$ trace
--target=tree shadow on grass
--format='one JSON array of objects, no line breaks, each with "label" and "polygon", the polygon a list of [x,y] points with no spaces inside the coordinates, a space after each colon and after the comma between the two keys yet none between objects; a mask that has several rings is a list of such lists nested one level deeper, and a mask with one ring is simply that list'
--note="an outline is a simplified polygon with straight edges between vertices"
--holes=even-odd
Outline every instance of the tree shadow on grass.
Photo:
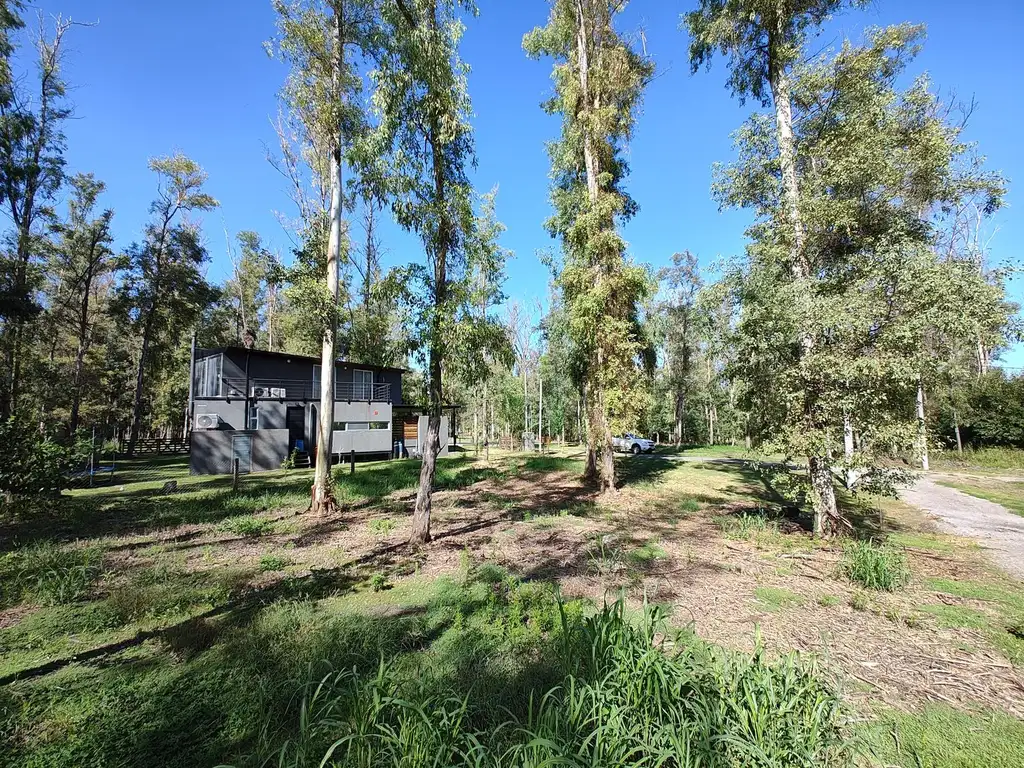
[{"label": "tree shadow on grass", "polygon": [[31,732],[11,745],[7,757],[12,766],[30,761],[51,766],[116,765],[207,766],[253,756],[243,764],[256,766],[295,733],[303,697],[327,677],[323,692],[330,695],[349,678],[332,682],[331,674],[348,670],[371,680],[382,663],[424,691],[469,698],[474,702],[466,716],[475,724],[493,726],[494,713],[525,715],[532,697],[561,679],[553,641],[540,630],[551,632],[559,621],[550,596],[539,605],[536,590],[524,593],[513,616],[506,582],[473,578],[464,583],[444,582],[425,600],[387,613],[327,612],[316,602],[280,599],[249,611],[193,619],[129,654],[67,669],[59,675],[8,687],[11,722],[26,727],[59,722],[66,712],[74,712],[78,725],[59,739],[35,738]]}]

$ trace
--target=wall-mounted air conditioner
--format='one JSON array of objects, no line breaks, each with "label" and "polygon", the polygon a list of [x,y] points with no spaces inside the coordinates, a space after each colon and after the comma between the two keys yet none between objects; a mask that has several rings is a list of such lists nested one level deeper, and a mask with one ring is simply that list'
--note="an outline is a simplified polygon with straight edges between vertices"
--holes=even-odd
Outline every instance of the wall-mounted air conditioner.
[{"label": "wall-mounted air conditioner", "polygon": [[200,414],[197,414],[195,428],[198,429],[215,429],[219,427],[220,423],[220,418],[218,414],[214,413],[204,413]]},{"label": "wall-mounted air conditioner", "polygon": [[286,396],[286,387],[276,387],[252,386],[251,395],[254,398],[273,398],[284,399]]}]

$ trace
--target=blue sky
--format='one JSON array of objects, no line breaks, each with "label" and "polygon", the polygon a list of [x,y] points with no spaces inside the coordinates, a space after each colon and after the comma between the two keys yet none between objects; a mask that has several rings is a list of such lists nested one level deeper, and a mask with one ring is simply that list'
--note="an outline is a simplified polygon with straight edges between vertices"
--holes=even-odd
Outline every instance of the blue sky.
[{"label": "blue sky", "polygon": [[[265,148],[277,142],[269,121],[278,113],[276,95],[285,74],[282,63],[268,59],[262,45],[275,31],[271,0],[177,0],[173,3],[130,0],[46,0],[35,7],[97,25],[72,30],[66,67],[76,117],[67,126],[69,171],[91,171],[108,184],[105,204],[114,208],[118,245],[124,246],[141,234],[155,182],[146,165],[148,157],[181,149],[202,164],[210,175],[209,191],[221,201],[221,209],[203,217],[212,262],[209,277],[222,280],[229,268],[223,231],[257,230],[271,246],[287,253],[290,243],[274,212],[293,215],[284,181],[265,160]],[[623,30],[642,28],[659,73],[648,92],[630,151],[630,189],[641,210],[625,231],[635,259],[661,267],[675,251],[690,248],[707,265],[742,252],[746,213],[734,211],[719,212],[709,193],[712,163],[732,159],[730,134],[757,105],[740,106],[725,89],[726,70],[720,60],[709,73],[689,74],[686,34],[678,29],[679,16],[695,3],[669,0],[634,0],[623,19]],[[481,192],[499,184],[498,214],[508,228],[503,244],[518,255],[508,268],[507,295],[528,300],[546,297],[548,275],[535,253],[553,245],[541,226],[548,214],[546,141],[557,135],[558,123],[538,107],[550,90],[550,61],[528,61],[521,49],[522,34],[547,19],[546,0],[479,0],[480,16],[469,22],[462,53],[472,68],[470,80],[478,163],[472,178]],[[858,40],[864,27],[909,21],[926,23],[929,37],[910,74],[929,72],[937,89],[979,102],[966,134],[1011,181],[1009,204],[993,221],[992,259],[1018,262],[1024,242],[1024,225],[1017,212],[1021,196],[1012,181],[1024,181],[1024,156],[1019,137],[1024,118],[1024,60],[1019,51],[1024,27],[1024,1],[987,0],[968,7],[956,0],[877,0],[865,10],[838,16],[823,32],[816,46],[838,44],[845,35]],[[416,240],[390,227],[383,232],[390,264],[421,257]],[[1024,349],[1018,347],[1005,356],[1004,364],[1024,367]],[[1011,287],[1018,302],[1024,298],[1019,278]]]}]

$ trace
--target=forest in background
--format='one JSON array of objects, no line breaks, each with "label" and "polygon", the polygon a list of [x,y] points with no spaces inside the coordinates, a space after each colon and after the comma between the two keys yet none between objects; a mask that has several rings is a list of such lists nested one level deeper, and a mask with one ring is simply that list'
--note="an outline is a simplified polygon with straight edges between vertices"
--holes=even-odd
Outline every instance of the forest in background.
[{"label": "forest in background", "polygon": [[[542,108],[563,120],[551,154],[550,295],[545,308],[504,296],[499,196],[473,190],[465,173],[473,158],[471,104],[457,45],[472,16],[451,2],[275,2],[280,26],[268,48],[288,65],[273,163],[289,181],[296,213],[294,253],[272,253],[259,232],[213,233],[202,215],[217,208],[216,181],[184,154],[153,155],[148,224],[136,243],[114,250],[117,214],[104,205],[105,184],[91,172],[68,172],[63,127],[71,114],[69,36],[90,33],[61,18],[26,27],[20,2],[0,4],[0,200],[7,219],[0,258],[0,409],[6,439],[66,445],[85,433],[124,440],[185,434],[190,339],[205,347],[251,344],[263,349],[321,355],[329,337],[333,356],[358,362],[409,367],[407,398],[429,407],[459,403],[462,437],[515,447],[525,434],[588,445],[588,474],[614,489],[610,436],[628,430],[676,444],[741,444],[805,460],[820,480],[837,471],[887,485],[878,462],[900,456],[926,461],[927,447],[1024,446],[1024,378],[1005,374],[992,361],[1020,335],[1019,316],[1004,287],[1014,266],[989,263],[987,222],[1004,204],[1006,180],[986,167],[981,150],[961,138],[974,106],[945,102],[913,66],[924,28],[909,24],[865,31],[864,39],[812,54],[806,43],[826,17],[851,3],[830,0],[790,3],[704,1],[684,18],[695,75],[718,54],[726,57],[732,93],[757,107],[735,135],[735,157],[713,170],[712,192],[721,205],[753,212],[746,254],[709,271],[682,243],[670,266],[656,272],[631,255],[618,230],[640,205],[628,195],[626,154],[654,67],[635,33],[615,27],[621,4],[556,0],[547,24],[525,35],[526,54],[553,62],[553,93]],[[387,215],[423,239],[423,256],[384,271],[379,221]],[[222,285],[208,280],[210,237],[228,237],[231,275]],[[17,48],[33,48],[37,61],[17,72]]]}]

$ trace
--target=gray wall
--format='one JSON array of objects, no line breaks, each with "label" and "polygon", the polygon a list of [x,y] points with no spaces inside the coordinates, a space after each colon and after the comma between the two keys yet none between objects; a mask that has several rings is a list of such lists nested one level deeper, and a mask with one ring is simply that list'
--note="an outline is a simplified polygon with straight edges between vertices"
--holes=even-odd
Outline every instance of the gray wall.
[{"label": "gray wall", "polygon": [[288,430],[233,431],[221,430],[196,430],[191,433],[190,460],[190,474],[231,474],[233,470],[233,458],[232,437],[237,433],[251,436],[251,472],[258,472],[279,469],[287,457],[288,449]]}]

